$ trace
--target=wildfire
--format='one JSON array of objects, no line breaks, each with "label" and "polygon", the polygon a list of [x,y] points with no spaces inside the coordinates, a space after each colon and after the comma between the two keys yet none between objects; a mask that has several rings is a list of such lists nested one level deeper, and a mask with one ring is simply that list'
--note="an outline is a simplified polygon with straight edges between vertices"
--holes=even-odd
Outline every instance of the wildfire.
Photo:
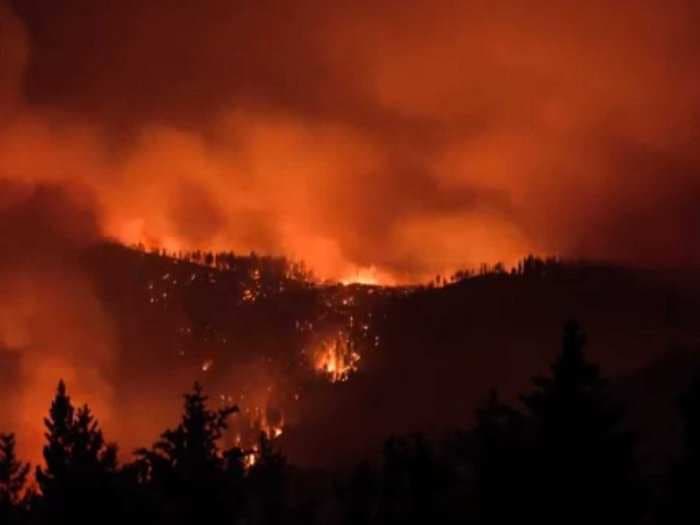
[{"label": "wildfire", "polygon": [[340,278],[339,282],[345,285],[360,284],[371,286],[382,285],[392,285],[396,284],[395,279],[388,273],[380,271],[375,265],[357,268],[355,271],[347,273]]},{"label": "wildfire", "polygon": [[[268,404],[267,406],[256,405],[244,408],[239,418],[232,422],[231,430],[234,437],[233,441],[236,446],[246,450],[256,450],[256,446],[262,433],[270,441],[277,439],[283,435],[285,427],[285,419],[284,414],[281,409],[273,407]],[[222,404],[230,404],[234,397],[230,395],[219,395]],[[241,395],[241,400],[246,396]]]},{"label": "wildfire", "polygon": [[243,461],[245,470],[247,470],[255,466],[257,462],[257,458],[259,451],[257,445],[254,445],[251,450],[247,451],[244,455]]},{"label": "wildfire", "polygon": [[257,407],[253,412],[253,418],[251,427],[256,430],[265,434],[270,441],[282,436],[285,422],[283,414],[276,410],[266,409],[265,411]]},{"label": "wildfire", "polygon": [[314,367],[316,371],[325,375],[334,383],[347,381],[352,374],[358,370],[358,364],[361,356],[353,350],[352,345],[348,338],[343,332],[339,332],[336,337],[324,340],[321,343],[318,350],[314,354]]}]

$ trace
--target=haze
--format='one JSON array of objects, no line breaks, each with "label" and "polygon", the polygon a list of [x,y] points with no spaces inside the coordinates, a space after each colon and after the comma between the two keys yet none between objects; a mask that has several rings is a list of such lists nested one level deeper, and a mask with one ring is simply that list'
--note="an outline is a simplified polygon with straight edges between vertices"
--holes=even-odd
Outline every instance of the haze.
[{"label": "haze", "polygon": [[95,211],[102,234],[122,241],[177,249],[206,248],[286,254],[307,261],[320,277],[343,278],[360,273],[388,282],[415,281],[460,267],[501,260],[508,263],[529,252],[659,265],[698,263],[699,133],[698,8],[695,2],[645,0],[632,4],[522,2],[246,2],[214,1],[173,6],[171,2],[47,2],[25,0],[6,3],[0,10],[0,177],[14,182],[49,183],[77,193]]}]

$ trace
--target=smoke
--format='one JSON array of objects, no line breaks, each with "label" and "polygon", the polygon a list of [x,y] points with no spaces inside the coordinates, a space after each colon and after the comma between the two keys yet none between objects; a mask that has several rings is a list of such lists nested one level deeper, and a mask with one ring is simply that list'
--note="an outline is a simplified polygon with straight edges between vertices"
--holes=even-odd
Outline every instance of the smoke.
[{"label": "smoke", "polygon": [[0,5],[0,67],[0,112],[0,116],[4,120],[10,116],[19,100],[21,91],[20,79],[26,64],[28,53],[28,48],[25,31],[22,24],[5,5]]},{"label": "smoke", "polygon": [[91,204],[82,202],[79,190],[73,196],[57,186],[23,184],[0,180],[0,359],[3,371],[2,394],[5,401],[0,412],[0,419],[6,429],[18,432],[23,453],[34,460],[41,449],[41,423],[59,378],[66,380],[76,402],[87,402],[99,412],[102,422],[109,424],[111,413],[112,391],[107,379],[107,372],[113,365],[115,348],[110,321],[104,312],[86,276],[80,271],[79,258],[83,248],[98,238],[99,232]]},{"label": "smoke", "polygon": [[112,365],[113,345],[110,324],[77,262],[81,249],[101,236],[90,191],[71,182],[59,185],[51,164],[58,158],[41,158],[50,146],[57,152],[66,144],[47,133],[46,123],[38,123],[25,106],[22,91],[22,76],[28,57],[28,39],[22,23],[4,5],[0,5],[0,146],[2,161],[0,165],[0,348],[1,390],[4,401],[0,414],[4,431],[16,431],[20,436],[21,453],[27,458],[38,459],[42,434],[41,423],[59,377],[67,381],[77,402],[91,402],[106,420],[110,418],[111,390],[104,373]]},{"label": "smoke", "polygon": [[698,194],[698,137],[697,8],[693,2],[645,0],[632,10],[602,2],[574,6],[564,2],[537,2],[525,8],[518,3],[384,2],[259,2],[249,5],[220,1],[174,8],[161,2],[120,2],[107,8],[87,2],[46,3],[29,0],[2,9],[2,109],[14,108],[0,136],[0,162],[6,178],[83,184],[94,191],[101,206],[104,232],[126,242],[143,242],[173,248],[205,247],[285,253],[305,259],[320,275],[340,278],[372,268],[393,280],[415,280],[460,266],[498,260],[509,262],[528,252],[611,259],[640,264],[697,264],[698,217],[692,204]]},{"label": "smoke", "polygon": [[110,323],[75,260],[81,247],[102,236],[174,249],[205,248],[281,253],[306,260],[321,277],[414,281],[462,266],[502,260],[508,263],[529,252],[609,259],[645,265],[698,264],[700,175],[699,137],[698,9],[694,2],[645,0],[633,10],[596,1],[574,6],[565,2],[426,2],[241,2],[219,1],[173,7],[170,2],[47,2],[25,0],[0,2],[0,211],[2,217],[3,355],[12,356],[29,386],[16,392],[22,403],[46,402],[46,388],[60,375],[86,377],[85,392],[107,405],[111,394],[101,371],[113,358]]},{"label": "smoke", "polygon": [[[318,0],[184,3],[126,0],[120,2],[0,0],[0,378],[6,403],[0,411],[0,421],[20,433],[25,454],[35,459],[41,436],[39,426],[58,377],[65,378],[76,402],[89,402],[106,426],[108,437],[142,444],[177,416],[176,392],[189,385],[190,375],[149,384],[160,355],[147,352],[167,346],[155,336],[128,333],[142,345],[130,351],[147,361],[142,370],[120,371],[133,382],[115,406],[119,346],[108,305],[101,304],[79,261],[83,249],[104,236],[174,249],[205,248],[283,254],[306,260],[320,277],[411,282],[483,262],[512,262],[529,252],[606,259],[642,265],[683,265],[700,263],[700,82],[697,2],[642,0],[632,8],[607,2],[474,2],[367,0],[324,2]],[[224,374],[221,385],[245,383],[255,406],[265,406],[286,374],[264,375],[255,363]],[[173,394],[172,410],[163,408],[159,388]],[[124,417],[137,408],[149,418]],[[327,414],[338,410],[329,399]]]}]

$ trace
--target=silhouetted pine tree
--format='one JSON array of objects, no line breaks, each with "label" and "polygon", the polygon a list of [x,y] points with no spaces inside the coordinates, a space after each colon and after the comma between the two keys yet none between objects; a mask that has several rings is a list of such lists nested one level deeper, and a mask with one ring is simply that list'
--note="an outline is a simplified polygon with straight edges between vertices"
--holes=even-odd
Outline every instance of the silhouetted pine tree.
[{"label": "silhouetted pine tree", "polygon": [[490,524],[498,524],[519,521],[526,499],[522,488],[529,482],[530,468],[527,435],[527,422],[522,414],[500,400],[496,392],[492,390],[486,403],[477,410],[475,434],[477,445],[477,457],[476,461],[478,512],[479,523]]},{"label": "silhouetted pine tree", "polygon": [[660,523],[696,523],[700,521],[700,506],[698,502],[698,489],[700,485],[700,373],[696,373],[687,390],[680,400],[680,407],[684,422],[684,449],[682,457],[673,467],[671,474],[669,495],[661,510]]},{"label": "silhouetted pine tree", "polygon": [[631,523],[638,521],[643,511],[643,492],[635,459],[633,435],[621,429],[622,412],[610,398],[598,367],[586,360],[583,352],[585,337],[577,323],[571,320],[565,326],[561,353],[553,365],[551,377],[540,377],[533,380],[536,390],[522,397],[533,423],[532,465],[530,469],[530,485],[522,487],[529,497],[529,510],[531,517],[545,523],[587,524],[596,522]]},{"label": "silhouetted pine tree", "polygon": [[274,449],[266,433],[262,432],[259,439],[259,452],[255,463],[251,468],[249,474],[249,484],[251,499],[251,515],[253,522],[268,525],[277,525],[283,522],[286,509],[286,458]]},{"label": "silhouetted pine tree", "polygon": [[27,501],[25,497],[25,489],[30,465],[17,460],[15,449],[16,444],[14,434],[0,434],[0,523],[15,524],[23,522],[27,516]]},{"label": "silhouetted pine tree", "polygon": [[369,462],[362,462],[354,469],[346,486],[339,487],[338,493],[343,515],[343,522],[348,525],[368,525],[374,522],[376,516],[379,497],[379,479]]},{"label": "silhouetted pine tree", "polygon": [[408,438],[391,437],[385,444],[384,453],[381,511],[382,522],[389,524],[422,523],[433,523],[440,520],[437,496],[444,488],[444,473],[436,461],[430,445],[422,435],[415,435]]},{"label": "silhouetted pine tree", "polygon": [[112,512],[101,521],[112,521],[118,519],[114,507],[116,503],[112,484],[116,471],[116,446],[106,444],[99,426],[86,405],[76,411],[67,395],[65,384],[60,381],[45,424],[47,431],[45,435],[46,441],[43,451],[45,467],[36,467],[36,477],[42,496],[39,502],[39,512],[43,519],[53,522],[82,522],[95,519],[94,514],[98,509],[112,507]]},{"label": "silhouetted pine tree", "polygon": [[242,482],[243,474],[242,455],[239,449],[235,448],[225,451],[219,449],[218,442],[227,428],[227,418],[239,410],[234,406],[229,406],[213,411],[206,407],[207,398],[199,384],[195,384],[193,392],[185,395],[184,413],[180,424],[173,430],[166,430],[151,449],[142,449],[136,452],[140,458],[141,480],[159,502],[159,512],[162,520],[179,523],[195,523],[206,516],[230,522],[241,514],[243,494]]}]

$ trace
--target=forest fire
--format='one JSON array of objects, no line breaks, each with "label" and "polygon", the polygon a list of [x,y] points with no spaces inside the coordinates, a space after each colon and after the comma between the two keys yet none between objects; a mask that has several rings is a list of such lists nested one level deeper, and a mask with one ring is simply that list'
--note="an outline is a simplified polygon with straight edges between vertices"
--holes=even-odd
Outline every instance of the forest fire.
[{"label": "forest fire", "polygon": [[[269,400],[260,405],[244,408],[231,423],[230,432],[234,437],[232,442],[243,450],[256,451],[261,436],[270,441],[274,441],[283,435],[285,427],[285,419],[283,409],[275,407]],[[222,403],[230,405],[233,396],[221,396]],[[242,400],[247,397],[241,396]]]},{"label": "forest fire", "polygon": [[263,433],[270,441],[280,437],[283,433],[284,425],[285,424],[284,417],[281,411],[273,409],[269,407],[264,410],[258,407],[253,412],[253,416],[251,428],[258,433]]},{"label": "forest fire", "polygon": [[257,457],[259,453],[258,447],[256,444],[254,447],[244,453],[243,465],[246,470],[249,470],[255,466],[257,462]]},{"label": "forest fire", "polygon": [[[700,521],[696,499],[700,418],[700,337],[695,313],[700,311],[700,77],[699,2],[641,0],[631,7],[623,2],[388,2],[229,2],[76,2],[0,0],[0,446],[0,525],[141,521],[178,525],[210,520],[223,523],[510,523],[679,523]],[[558,358],[554,341],[565,314],[581,319],[564,325]]]},{"label": "forest fire", "polygon": [[315,370],[319,373],[325,375],[332,383],[347,381],[353,373],[357,372],[360,359],[360,355],[354,350],[352,342],[344,332],[340,331],[335,337],[322,340],[313,357]]}]

